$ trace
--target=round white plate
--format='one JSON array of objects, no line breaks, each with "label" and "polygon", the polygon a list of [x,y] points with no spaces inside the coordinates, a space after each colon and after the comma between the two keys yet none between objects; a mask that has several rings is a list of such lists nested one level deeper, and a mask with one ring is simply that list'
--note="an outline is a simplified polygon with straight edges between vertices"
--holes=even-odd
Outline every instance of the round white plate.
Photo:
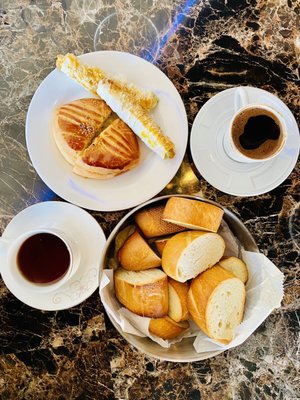
[{"label": "round white plate", "polygon": [[153,197],[165,187],[175,175],[182,161],[186,149],[188,134],[188,126],[186,112],[181,98],[175,87],[165,74],[152,64],[136,56],[127,53],[112,51],[101,51],[85,54],[79,57],[82,62],[99,67],[111,74],[124,76],[130,82],[153,91],[158,95],[159,102],[152,115],[163,131],[175,144],[176,156],[172,159],[163,160],[149,149],[140,141],[140,164],[130,171],[108,180],[100,180],[88,179],[78,176],[72,172],[72,167],[68,164],[60,153],[54,141],[52,133],[52,120],[54,109],[58,106],[83,97],[94,97],[89,92],[63,73],[57,70],[52,71],[41,84],[33,96],[27,115],[26,126],[26,141],[29,154],[33,165],[40,177],[54,192],[67,201],[88,209],[102,211],[114,211],[133,207]]},{"label": "round white plate", "polygon": [[2,236],[2,238],[10,242],[14,240],[19,236],[29,230],[43,228],[55,225],[57,229],[66,230],[71,238],[80,246],[81,252],[80,264],[75,274],[64,284],[55,291],[48,293],[40,293],[31,291],[16,284],[16,283],[6,271],[6,250],[5,245],[0,246],[0,270],[3,280],[10,291],[22,302],[32,307],[39,309],[52,311],[66,309],[77,305],[86,299],[96,290],[99,285],[99,270],[102,253],[106,240],[105,236],[100,226],[97,222],[89,213],[74,205],[63,202],[48,201],[50,202],[38,203],[27,208],[22,211],[13,218],[7,226]]},{"label": "round white plate", "polygon": [[283,151],[275,158],[266,162],[249,164],[237,162],[228,157],[223,148],[223,137],[234,113],[234,94],[235,88],[224,90],[207,101],[198,113],[193,123],[190,142],[192,158],[199,173],[214,187],[226,193],[238,196],[251,196],[265,193],[275,188],[287,178],[296,164],[299,152],[299,132],[297,124],[293,115],[287,106],[276,96],[264,90],[252,87],[244,87],[247,93],[249,103],[269,105],[279,111],[285,118],[288,130],[287,142]]}]

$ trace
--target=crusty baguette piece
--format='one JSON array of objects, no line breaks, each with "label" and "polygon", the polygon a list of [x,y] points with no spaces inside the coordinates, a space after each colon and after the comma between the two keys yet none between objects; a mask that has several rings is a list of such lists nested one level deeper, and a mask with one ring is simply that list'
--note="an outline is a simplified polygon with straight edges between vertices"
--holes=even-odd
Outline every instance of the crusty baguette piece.
[{"label": "crusty baguette piece", "polygon": [[[107,77],[107,74],[102,70],[100,68],[89,66],[80,62],[74,54],[57,55],[56,65],[57,69],[63,72],[93,94],[98,96],[97,91],[97,87],[100,79]],[[119,90],[129,95],[133,102],[138,104],[146,110],[151,110],[157,105],[158,99],[154,93],[148,90],[141,89],[134,85],[123,81],[121,79],[111,78],[116,86],[118,86]]]},{"label": "crusty baguette piece", "polygon": [[162,256],[163,250],[166,244],[168,239],[157,239],[159,240],[155,240],[154,243],[155,246],[159,255]]},{"label": "crusty baguette piece", "polygon": [[63,105],[57,108],[54,113],[53,130],[54,139],[62,155],[69,163],[73,165],[81,151],[82,151],[89,145],[96,135],[98,135],[104,124],[113,111],[106,104],[103,100],[92,98],[82,98]]},{"label": "crusty baguette piece", "polygon": [[137,212],[134,217],[137,224],[143,233],[146,238],[152,238],[179,232],[186,229],[182,227],[165,221],[162,218],[164,210],[165,205],[159,205],[143,209]]},{"label": "crusty baguette piece", "polygon": [[174,197],[176,196],[169,198],[166,204],[163,215],[163,220],[185,227],[191,229],[199,229],[213,232],[217,232],[221,223],[224,211],[216,206],[205,202],[181,197]]},{"label": "crusty baguette piece", "polygon": [[169,277],[168,283],[169,281],[169,307],[168,316],[173,320],[177,322],[184,321],[189,319],[189,312],[187,306],[187,295],[189,290],[189,286],[186,282],[184,283],[176,281]]},{"label": "crusty baguette piece", "polygon": [[164,135],[162,131],[158,125],[145,110],[138,104],[133,102],[131,96],[121,90],[119,86],[114,83],[111,79],[104,78],[99,81],[97,92],[98,94],[112,109],[134,132],[150,149],[159,155],[162,159],[167,158],[173,158],[175,154],[174,144],[168,137]]},{"label": "crusty baguette piece", "polygon": [[90,145],[77,157],[73,170],[74,173],[85,177],[97,179],[107,179],[130,170],[136,166],[139,161],[139,147],[136,135],[132,131],[123,121],[117,118],[96,137],[94,139]]},{"label": "crusty baguette piece", "polygon": [[231,272],[232,273],[244,283],[246,283],[248,279],[248,272],[247,267],[243,260],[233,256],[230,257],[222,258],[218,263],[221,267]]},{"label": "crusty baguette piece", "polygon": [[168,239],[162,254],[162,267],[165,273],[170,277],[180,282],[184,282],[195,277],[202,272],[211,267],[219,261],[223,255],[225,250],[225,243],[222,237],[216,233],[193,230],[179,233]]},{"label": "crusty baguette piece", "polygon": [[166,274],[158,268],[135,272],[136,271],[128,271],[122,268],[118,268],[114,274],[115,293],[118,300],[123,305],[129,310],[141,316],[156,318],[166,316],[168,311],[168,280]]},{"label": "crusty baguette piece", "polygon": [[144,239],[136,229],[133,234],[129,236],[120,249],[118,253],[118,256],[121,266],[127,270],[135,271],[139,271],[157,267],[161,266],[161,258],[156,255],[155,253]]},{"label": "crusty baguette piece", "polygon": [[235,328],[241,323],[243,316],[246,292],[244,284],[230,272],[219,266],[214,266],[193,279],[188,294],[187,304],[189,312],[193,320],[200,328],[204,332],[211,338],[221,343],[228,344],[234,337]]},{"label": "crusty baguette piece", "polygon": [[189,328],[189,324],[187,321],[177,322],[166,316],[167,317],[159,318],[153,318],[150,320],[149,327],[149,331],[153,334],[165,340],[169,340],[174,338],[176,337],[185,331]]}]

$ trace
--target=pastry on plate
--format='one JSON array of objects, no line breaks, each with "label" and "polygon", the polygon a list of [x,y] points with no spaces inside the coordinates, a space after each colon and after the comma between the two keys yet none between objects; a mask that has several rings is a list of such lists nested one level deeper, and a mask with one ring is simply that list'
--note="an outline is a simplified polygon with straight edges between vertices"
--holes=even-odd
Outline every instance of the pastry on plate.
[{"label": "pastry on plate", "polygon": [[[56,67],[85,88],[90,91],[93,95],[97,95],[97,87],[100,80],[109,76],[104,71],[99,68],[81,63],[75,55],[69,53],[65,55],[57,55]],[[140,88],[139,88],[133,84],[115,77],[110,77],[118,87],[120,91],[129,95],[132,100],[146,110],[151,110],[157,105],[158,99],[156,95],[152,91]]]},{"label": "pastry on plate", "polygon": [[79,157],[77,157],[73,170],[74,173],[88,178],[103,179],[107,179],[131,169],[136,166],[139,160],[139,147],[137,137],[129,127],[121,120],[117,118],[97,136],[87,148],[81,152]]},{"label": "pastry on plate", "polygon": [[68,162],[73,165],[75,162],[78,156],[92,141],[100,132],[104,123],[112,113],[112,111],[103,100],[92,98],[83,98],[63,105],[55,110],[53,128],[54,139],[61,153]]}]

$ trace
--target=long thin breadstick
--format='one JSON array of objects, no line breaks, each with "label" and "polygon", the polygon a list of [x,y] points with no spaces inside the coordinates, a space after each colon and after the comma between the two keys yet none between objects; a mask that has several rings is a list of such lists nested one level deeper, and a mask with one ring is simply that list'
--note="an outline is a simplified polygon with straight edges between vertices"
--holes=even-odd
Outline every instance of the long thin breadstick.
[{"label": "long thin breadstick", "polygon": [[170,139],[166,136],[163,133],[158,125],[144,109],[139,105],[133,102],[128,93],[120,90],[118,86],[111,80],[103,77],[99,82],[97,92],[98,94],[110,107],[133,131],[145,144],[162,158],[173,158],[175,154],[174,145]]},{"label": "long thin breadstick", "polygon": [[[82,85],[85,89],[89,90],[92,94],[97,95],[97,87],[100,79],[108,78],[107,74],[99,68],[90,66],[80,63],[77,57],[72,54],[68,54],[64,55],[57,55],[56,67],[78,83]],[[158,99],[156,95],[149,90],[143,90],[133,85],[116,78],[110,78],[118,88],[129,96],[133,102],[140,105],[144,110],[151,110],[157,105]]]}]

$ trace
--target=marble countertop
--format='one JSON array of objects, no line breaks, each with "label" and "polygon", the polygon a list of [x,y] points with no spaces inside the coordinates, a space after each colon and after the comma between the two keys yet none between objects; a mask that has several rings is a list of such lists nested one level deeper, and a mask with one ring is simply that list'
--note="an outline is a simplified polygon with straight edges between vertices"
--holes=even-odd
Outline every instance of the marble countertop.
[{"label": "marble countertop", "polygon": [[[299,163],[288,178],[275,189],[262,195],[242,198],[220,192],[203,179],[194,166],[188,150],[179,171],[162,193],[198,193],[225,206],[242,220],[255,239],[258,247],[285,275],[284,287],[285,293],[281,308],[275,310],[245,343],[210,359],[191,363],[172,363],[149,358],[128,344],[115,329],[105,313],[97,291],[80,305],[63,311],[48,312],[30,308],[12,295],[1,280],[0,285],[0,399],[208,399],[300,399],[299,364],[299,300],[300,296],[299,265],[300,234],[299,227]],[[0,234],[18,212],[33,204],[49,200],[62,200],[45,185],[32,166],[25,143],[25,120],[29,104],[35,91],[46,76],[54,69],[57,54],[72,52],[78,55],[94,51],[94,36],[98,25],[108,15],[117,12],[125,27],[123,36],[115,41],[95,44],[104,49],[128,50],[138,53],[139,49],[131,47],[130,35],[137,36],[137,28],[131,34],[127,24],[128,17],[137,11],[151,20],[159,33],[159,49],[153,63],[165,73],[175,85],[184,101],[190,128],[197,113],[205,102],[218,92],[239,85],[255,86],[269,91],[279,97],[290,108],[299,124],[300,117],[299,82],[300,42],[299,25],[300,1],[261,0],[257,2],[252,0],[156,1],[67,0],[59,1],[40,0],[36,1],[22,0],[15,2],[4,0],[0,5]],[[107,237],[127,210],[112,213],[92,212]],[[146,58],[151,58],[151,53],[141,53]]]}]

